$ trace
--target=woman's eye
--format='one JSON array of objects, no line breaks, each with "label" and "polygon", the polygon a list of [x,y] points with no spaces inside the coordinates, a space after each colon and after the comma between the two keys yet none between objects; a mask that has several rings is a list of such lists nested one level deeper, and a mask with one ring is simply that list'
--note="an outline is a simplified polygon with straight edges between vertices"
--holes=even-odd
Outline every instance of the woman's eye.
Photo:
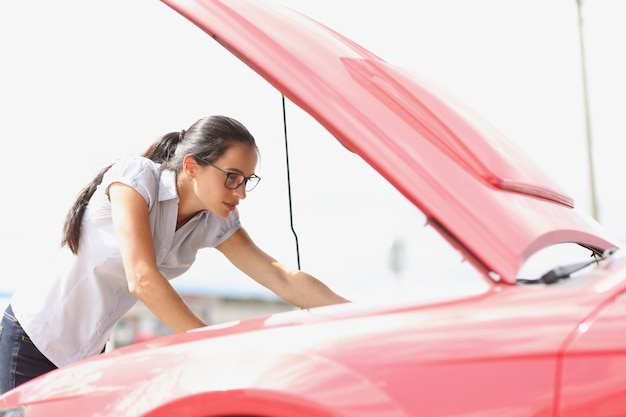
[{"label": "woman's eye", "polygon": [[229,185],[236,186],[240,185],[244,180],[244,178],[242,175],[230,173],[229,172],[227,182],[228,180]]}]

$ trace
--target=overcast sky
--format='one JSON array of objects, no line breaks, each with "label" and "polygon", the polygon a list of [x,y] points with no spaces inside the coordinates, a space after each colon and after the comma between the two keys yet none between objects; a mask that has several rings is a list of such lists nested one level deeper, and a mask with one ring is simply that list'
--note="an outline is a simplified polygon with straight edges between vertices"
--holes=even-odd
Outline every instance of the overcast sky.
[{"label": "overcast sky", "polygon": [[[98,169],[122,155],[142,152],[158,135],[185,128],[205,114],[225,114],[238,118],[255,134],[262,152],[261,184],[241,207],[245,224],[258,244],[287,263],[295,263],[284,182],[277,173],[285,167],[279,94],[207,36],[164,4],[150,0],[69,1],[0,1],[0,6],[0,129],[4,142],[2,231],[4,265],[0,288],[10,292],[17,282],[38,275],[44,278],[58,241],[63,218],[74,197]],[[575,0],[390,0],[386,1],[340,0],[284,0],[290,6],[343,33],[387,61],[430,78],[473,109],[537,160],[574,198],[580,209],[591,213],[584,112],[578,14]],[[306,182],[295,193],[300,199],[297,215],[313,212],[315,220],[300,224],[303,267],[348,292],[364,271],[389,275],[385,252],[407,228],[419,227],[420,219],[393,222],[412,211],[359,162],[351,159],[336,160],[330,155],[341,148],[330,141],[307,148],[293,143],[294,160],[301,172],[314,173],[319,183]],[[582,8],[599,220],[621,238],[626,238],[626,199],[621,187],[622,145],[626,139],[624,116],[626,109],[626,57],[624,53],[626,4],[623,0],[585,0]],[[219,271],[219,278],[208,272],[207,282],[249,288],[244,280],[233,281],[215,257],[201,258],[200,269]],[[335,163],[365,172],[349,189],[337,187],[329,170]],[[324,136],[323,131],[293,108],[291,137]],[[378,243],[352,251],[346,236],[353,238],[366,233]],[[316,187],[324,190],[326,197],[318,197]],[[325,223],[329,231],[315,235]],[[373,269],[361,260],[376,262]],[[365,206],[372,211],[359,217]]]}]

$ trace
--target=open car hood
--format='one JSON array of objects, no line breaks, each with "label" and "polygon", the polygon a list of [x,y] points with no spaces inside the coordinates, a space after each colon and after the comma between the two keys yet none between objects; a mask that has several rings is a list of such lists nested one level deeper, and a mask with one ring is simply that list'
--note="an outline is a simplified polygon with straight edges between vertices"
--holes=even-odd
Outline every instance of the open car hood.
[{"label": "open car hood", "polygon": [[422,211],[430,223],[471,262],[484,272],[509,283],[514,283],[519,269],[527,258],[544,247],[563,242],[576,242],[600,252],[615,246],[597,222],[575,209],[573,200],[545,175],[543,171],[509,141],[429,83],[402,69],[391,65],[355,43],[321,24],[281,5],[255,0],[162,0],[168,5],[193,22],[274,86],[287,98],[310,114],[347,148],[361,157]]}]

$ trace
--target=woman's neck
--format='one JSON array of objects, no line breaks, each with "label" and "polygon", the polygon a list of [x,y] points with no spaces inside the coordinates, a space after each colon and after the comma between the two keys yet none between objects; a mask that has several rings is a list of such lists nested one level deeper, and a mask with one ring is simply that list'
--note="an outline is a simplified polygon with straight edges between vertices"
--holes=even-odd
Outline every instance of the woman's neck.
[{"label": "woman's neck", "polygon": [[192,185],[188,178],[177,178],[177,192],[179,200],[176,227],[176,231],[183,226],[198,213],[203,210],[194,203],[195,201],[191,187]]}]

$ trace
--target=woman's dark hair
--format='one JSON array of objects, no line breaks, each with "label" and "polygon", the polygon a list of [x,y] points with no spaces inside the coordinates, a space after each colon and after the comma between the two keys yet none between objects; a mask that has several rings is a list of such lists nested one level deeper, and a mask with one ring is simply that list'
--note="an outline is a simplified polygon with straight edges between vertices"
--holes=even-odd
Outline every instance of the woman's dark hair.
[{"label": "woman's dark hair", "polygon": [[[194,155],[208,162],[214,162],[220,158],[233,143],[240,143],[247,144],[258,152],[255,140],[246,127],[236,120],[223,116],[211,116],[200,119],[185,131],[167,133],[156,140],[141,156],[161,164],[161,168],[175,171],[178,176],[182,168],[182,163],[185,156]],[[107,172],[111,168],[111,164],[100,171],[90,183],[80,191],[74,203],[68,212],[64,223],[61,246],[67,245],[74,255],[78,253],[82,220],[86,206]],[[204,164],[201,160],[197,160],[199,164]]]}]

